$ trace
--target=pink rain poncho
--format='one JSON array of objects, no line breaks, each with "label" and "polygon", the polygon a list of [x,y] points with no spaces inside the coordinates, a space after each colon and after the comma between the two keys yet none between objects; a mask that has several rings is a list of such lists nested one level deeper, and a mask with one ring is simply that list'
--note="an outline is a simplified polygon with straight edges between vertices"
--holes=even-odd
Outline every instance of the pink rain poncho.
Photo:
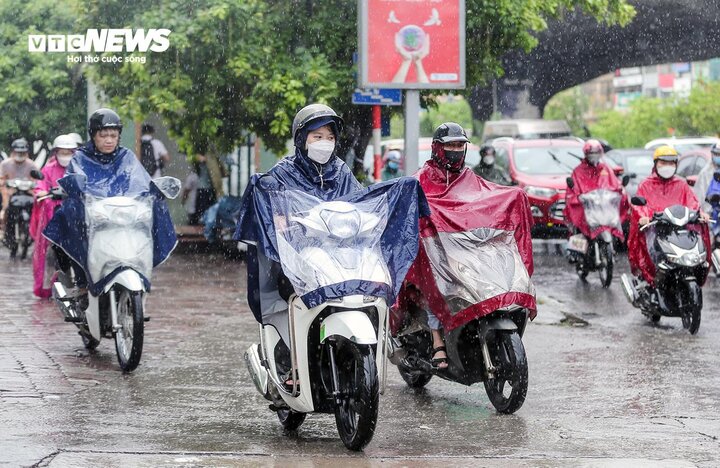
[{"label": "pink rain poncho", "polygon": [[[619,239],[624,240],[621,223],[627,219],[629,204],[621,183],[611,169],[603,163],[594,166],[584,160],[573,170],[572,177],[574,184],[573,188],[568,187],[566,194],[566,206],[564,210],[565,219],[578,228],[582,234],[591,239],[596,238],[601,232],[608,230]],[[599,206],[592,202],[588,207],[588,202],[594,199],[585,199],[588,193],[598,195],[594,200],[604,202]],[[586,208],[593,208],[590,213],[586,212]],[[588,218],[592,223],[591,227],[588,222]],[[610,218],[613,222],[607,222]]]},{"label": "pink rain poncho", "polygon": [[524,191],[516,187],[501,186],[484,180],[466,168],[459,174],[445,171],[430,161],[416,174],[431,209],[431,216],[420,219],[420,250],[407,276],[399,297],[391,313],[391,327],[394,333],[400,329],[410,302],[418,303],[419,299],[409,284],[417,288],[429,307],[447,331],[506,306],[514,304],[529,308],[531,319],[536,315],[535,289],[530,278],[533,272],[532,246],[530,232],[532,220],[528,199]]},{"label": "pink rain poncho", "polygon": [[[51,297],[51,281],[55,266],[50,262],[46,262],[50,243],[41,233],[52,217],[56,208],[62,201],[49,199],[41,201],[36,201],[32,213],[30,224],[30,235],[34,240],[35,246],[33,254],[34,294],[39,297],[46,298]],[[58,163],[54,156],[43,168],[41,172],[45,175],[43,180],[38,181],[35,192],[49,192],[52,188],[57,187],[57,180],[63,177],[66,169]]]},{"label": "pink rain poncho", "polygon": [[[677,176],[667,179],[661,178],[654,169],[652,174],[640,184],[636,195],[645,198],[648,203],[644,206],[633,206],[628,239],[628,258],[634,275],[639,276],[653,286],[656,270],[648,250],[645,232],[640,232],[639,219],[644,216],[652,218],[653,214],[674,205],[683,205],[692,210],[700,209],[700,204],[692,190],[685,180]],[[688,229],[697,230],[702,233],[704,246],[710,246],[709,231],[707,225],[689,225]],[[710,262],[711,249],[707,248],[708,260]]]}]

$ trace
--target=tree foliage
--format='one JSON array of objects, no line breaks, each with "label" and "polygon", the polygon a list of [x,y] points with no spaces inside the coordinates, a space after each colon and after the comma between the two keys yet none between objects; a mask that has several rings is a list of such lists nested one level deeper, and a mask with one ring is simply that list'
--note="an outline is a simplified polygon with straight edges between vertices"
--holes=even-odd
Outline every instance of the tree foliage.
[{"label": "tree foliage", "polygon": [[73,30],[75,19],[72,1],[32,0],[3,0],[0,4],[0,81],[2,88],[0,95],[0,149],[8,150],[12,139],[23,137],[31,141],[42,141],[44,146],[56,136],[63,133],[80,132],[85,128],[85,106],[86,86],[79,65],[67,63],[65,54],[28,53],[28,34],[65,34]]},{"label": "tree foliage", "polygon": [[[86,65],[85,69],[107,98],[125,114],[138,121],[151,113],[159,113],[183,150],[189,153],[201,151],[226,152],[245,139],[246,129],[257,133],[270,148],[281,154],[289,137],[292,117],[299,108],[311,102],[328,103],[342,115],[347,124],[341,144],[361,155],[371,135],[369,106],[351,106],[350,96],[356,84],[353,54],[357,49],[357,0],[288,0],[280,2],[265,0],[107,0],[103,2],[84,0],[58,0],[45,10],[54,14],[76,1],[81,28],[166,28],[171,30],[169,51],[147,54],[147,63],[98,64]],[[470,86],[483,83],[501,72],[500,57],[511,49],[531,49],[536,43],[535,33],[544,29],[548,18],[558,18],[574,9],[579,9],[607,23],[628,23],[635,10],[623,0],[466,0],[467,82]],[[49,0],[29,0],[24,8],[27,12],[37,5],[49,5]],[[46,19],[47,25],[51,22],[47,14],[27,16]],[[68,68],[65,64],[54,63],[53,70]],[[434,93],[423,93],[424,103]],[[21,0],[7,0],[16,5]],[[9,18],[9,8],[2,17]]]},{"label": "tree foliage", "polygon": [[589,100],[587,96],[583,94],[582,89],[578,86],[559,93],[552,98],[545,107],[544,118],[550,120],[565,120],[569,125],[574,135],[584,135],[585,124],[583,116],[589,110]]},{"label": "tree foliage", "polygon": [[687,136],[716,135],[720,130],[720,111],[716,103],[720,101],[720,81],[710,83],[701,83],[693,88],[689,96],[684,98],[659,99],[655,98],[640,98],[633,101],[628,112],[612,111],[604,113],[595,124],[590,127],[593,135],[607,140],[612,146],[626,148],[641,147],[652,139],[671,136]]}]

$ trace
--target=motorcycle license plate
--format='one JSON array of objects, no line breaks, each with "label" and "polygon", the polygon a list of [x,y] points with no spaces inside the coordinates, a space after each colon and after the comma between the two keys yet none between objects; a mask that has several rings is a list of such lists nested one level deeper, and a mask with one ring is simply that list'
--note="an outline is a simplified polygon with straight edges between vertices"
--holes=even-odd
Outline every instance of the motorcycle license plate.
[{"label": "motorcycle license plate", "polygon": [[588,240],[581,234],[571,236],[568,240],[567,249],[578,252],[583,254],[587,252],[588,246]]}]

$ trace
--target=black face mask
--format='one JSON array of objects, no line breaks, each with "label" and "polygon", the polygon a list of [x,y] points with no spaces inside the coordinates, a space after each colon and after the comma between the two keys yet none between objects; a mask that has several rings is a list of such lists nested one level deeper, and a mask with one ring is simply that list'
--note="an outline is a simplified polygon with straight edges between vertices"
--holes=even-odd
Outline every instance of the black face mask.
[{"label": "black face mask", "polygon": [[445,157],[448,163],[454,167],[459,167],[463,163],[465,155],[465,150],[453,151],[445,150]]}]

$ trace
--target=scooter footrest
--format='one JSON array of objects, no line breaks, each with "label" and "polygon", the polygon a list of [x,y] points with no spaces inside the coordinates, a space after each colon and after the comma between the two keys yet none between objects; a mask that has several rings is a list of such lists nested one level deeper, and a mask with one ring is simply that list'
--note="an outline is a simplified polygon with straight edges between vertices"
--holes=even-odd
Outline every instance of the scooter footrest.
[{"label": "scooter footrest", "polygon": [[80,317],[65,317],[64,320],[65,322],[78,323],[84,323],[84,319]]}]

